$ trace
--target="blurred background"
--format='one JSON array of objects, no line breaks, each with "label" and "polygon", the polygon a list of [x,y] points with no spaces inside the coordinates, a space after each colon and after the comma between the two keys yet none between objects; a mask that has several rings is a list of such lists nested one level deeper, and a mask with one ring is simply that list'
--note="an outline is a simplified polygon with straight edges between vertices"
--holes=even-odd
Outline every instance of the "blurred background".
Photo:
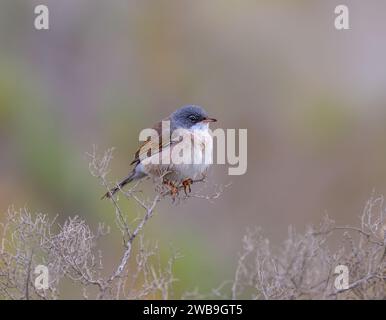
[{"label": "blurred background", "polygon": [[[113,229],[105,259],[115,265],[121,251],[119,234],[114,227],[114,215],[110,202],[100,200],[103,189],[89,173],[86,154],[96,144],[101,152],[110,147],[116,147],[109,177],[114,182],[127,174],[132,156],[137,148],[139,132],[184,104],[202,104],[218,121],[215,125],[222,128],[248,128],[248,172],[242,176],[227,176],[227,165],[214,166],[211,179],[216,183],[233,183],[220,198],[211,203],[193,198],[177,207],[166,201],[161,204],[157,215],[147,224],[146,237],[157,242],[165,259],[170,255],[169,247],[179,250],[183,256],[175,264],[175,296],[195,288],[205,292],[234,275],[242,238],[248,226],[260,226],[274,244],[286,238],[289,224],[301,232],[307,224],[317,224],[326,213],[340,224],[356,223],[366,201],[374,190],[376,194],[386,194],[386,83],[385,0],[346,1],[350,11],[350,30],[338,31],[334,28],[334,9],[341,1],[274,1],[176,0],[172,1],[86,0],[0,0],[0,220],[10,204],[58,216],[63,221],[67,216],[79,215],[93,225],[105,220]],[[47,4],[50,11],[50,31],[34,30],[34,7],[39,4]],[[135,216],[140,211],[131,203],[122,200],[123,207]]]}]

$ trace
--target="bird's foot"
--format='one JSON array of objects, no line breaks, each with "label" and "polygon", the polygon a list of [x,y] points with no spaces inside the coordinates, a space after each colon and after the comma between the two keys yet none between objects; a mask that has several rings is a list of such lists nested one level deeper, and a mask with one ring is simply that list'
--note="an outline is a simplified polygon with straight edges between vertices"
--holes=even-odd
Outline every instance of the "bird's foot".
[{"label": "bird's foot", "polygon": [[187,179],[183,181],[182,180],[182,184],[184,188],[185,195],[189,194],[187,192],[187,189],[190,194],[191,190],[191,185],[193,184],[193,180],[189,178],[190,179]]},{"label": "bird's foot", "polygon": [[168,186],[170,189],[170,193],[173,199],[175,199],[175,198],[179,193],[178,187],[176,187],[174,183],[166,179],[164,179],[163,182],[163,184]]}]

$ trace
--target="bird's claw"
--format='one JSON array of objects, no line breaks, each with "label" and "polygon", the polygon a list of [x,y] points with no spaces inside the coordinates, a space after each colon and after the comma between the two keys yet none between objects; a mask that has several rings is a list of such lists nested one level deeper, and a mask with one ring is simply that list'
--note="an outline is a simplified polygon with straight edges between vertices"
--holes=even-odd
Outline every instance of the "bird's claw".
[{"label": "bird's claw", "polygon": [[182,180],[182,184],[184,188],[185,195],[188,195],[187,191],[187,189],[190,194],[191,190],[191,184],[193,184],[193,180],[189,178],[190,179],[187,179],[183,181]]},{"label": "bird's claw", "polygon": [[170,189],[170,193],[173,199],[179,194],[179,190],[175,185],[174,183],[168,180],[164,179],[163,184],[167,185]]}]

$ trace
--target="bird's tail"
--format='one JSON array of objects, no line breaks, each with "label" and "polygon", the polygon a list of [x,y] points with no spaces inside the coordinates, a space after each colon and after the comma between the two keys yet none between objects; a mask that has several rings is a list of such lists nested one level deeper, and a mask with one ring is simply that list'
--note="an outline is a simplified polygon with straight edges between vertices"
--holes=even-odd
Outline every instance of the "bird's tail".
[{"label": "bird's tail", "polygon": [[107,193],[103,195],[101,199],[110,198],[123,187],[135,179],[136,173],[134,170],[133,172],[132,172],[116,186],[108,191]]}]

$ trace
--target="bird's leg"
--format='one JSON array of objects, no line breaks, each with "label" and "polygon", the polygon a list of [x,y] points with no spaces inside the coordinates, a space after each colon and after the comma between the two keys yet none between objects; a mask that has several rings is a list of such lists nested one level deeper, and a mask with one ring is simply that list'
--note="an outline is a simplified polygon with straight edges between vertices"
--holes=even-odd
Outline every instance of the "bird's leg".
[{"label": "bird's leg", "polygon": [[167,185],[170,189],[170,190],[171,195],[174,199],[177,194],[178,196],[179,191],[178,189],[173,182],[169,181],[171,180],[164,179],[163,182],[163,184]]},{"label": "bird's leg", "polygon": [[187,195],[187,188],[190,194],[191,190],[191,185],[193,182],[193,180],[189,178],[183,181],[182,182],[182,186],[183,184],[185,194]]}]

